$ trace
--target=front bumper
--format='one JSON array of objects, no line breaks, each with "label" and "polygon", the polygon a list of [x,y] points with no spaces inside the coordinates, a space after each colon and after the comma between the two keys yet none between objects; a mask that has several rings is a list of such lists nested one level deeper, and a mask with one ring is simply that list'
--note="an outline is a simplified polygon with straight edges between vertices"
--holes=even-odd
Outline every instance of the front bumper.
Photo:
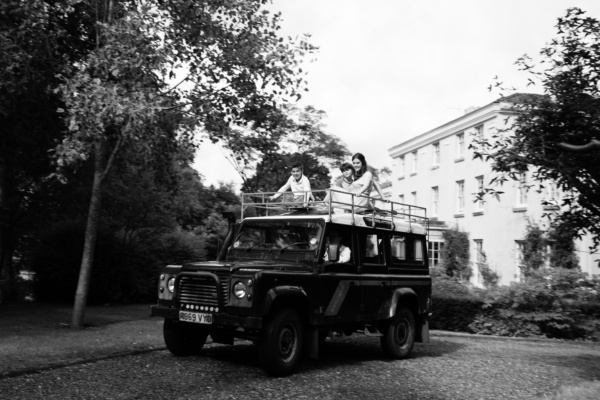
[{"label": "front bumper", "polygon": [[[206,329],[212,329],[225,327],[230,328],[243,328],[247,330],[260,330],[262,327],[262,317],[243,316],[239,316],[223,313],[213,313],[213,323],[209,325],[205,325]],[[153,305],[151,308],[150,316],[154,316],[177,320],[179,319],[179,309],[171,307],[167,307],[158,305]]]}]

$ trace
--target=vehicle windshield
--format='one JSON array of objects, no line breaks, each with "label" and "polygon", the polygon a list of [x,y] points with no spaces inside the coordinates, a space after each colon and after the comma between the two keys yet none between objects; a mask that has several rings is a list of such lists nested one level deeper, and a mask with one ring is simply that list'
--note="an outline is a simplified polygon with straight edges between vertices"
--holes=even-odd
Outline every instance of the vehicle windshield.
[{"label": "vehicle windshield", "polygon": [[287,221],[263,220],[261,221],[246,221],[242,226],[241,230],[232,245],[233,249],[251,251],[258,250],[263,251],[267,250],[280,252],[295,251],[312,251],[317,250],[321,239],[323,228],[323,221],[307,221],[295,220]]}]

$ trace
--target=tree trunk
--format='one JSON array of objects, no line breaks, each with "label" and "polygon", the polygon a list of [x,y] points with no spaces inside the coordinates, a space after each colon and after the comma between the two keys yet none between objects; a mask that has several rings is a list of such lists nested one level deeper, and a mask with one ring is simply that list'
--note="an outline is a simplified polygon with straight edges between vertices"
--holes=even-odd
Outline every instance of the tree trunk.
[{"label": "tree trunk", "polygon": [[105,141],[99,140],[94,145],[94,155],[95,159],[94,176],[91,197],[85,235],[85,239],[81,265],[77,289],[75,296],[71,327],[73,329],[77,329],[83,326],[84,315],[87,301],[97,235],[101,207],[102,187],[103,178],[105,171]]},{"label": "tree trunk", "polygon": [[0,154],[0,303],[6,299],[13,299],[16,293],[15,282],[15,273],[12,267],[12,248],[10,234],[10,216],[11,208],[9,204],[8,185],[6,159]]}]

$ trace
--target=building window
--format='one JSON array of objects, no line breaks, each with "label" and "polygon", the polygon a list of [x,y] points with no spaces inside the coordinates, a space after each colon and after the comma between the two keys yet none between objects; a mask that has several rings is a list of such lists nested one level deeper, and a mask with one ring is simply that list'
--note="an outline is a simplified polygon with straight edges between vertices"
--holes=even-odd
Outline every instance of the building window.
[{"label": "building window", "polygon": [[406,260],[406,241],[404,237],[393,236],[390,242],[391,244],[391,250],[392,262],[402,261]]},{"label": "building window", "polygon": [[441,258],[441,254],[444,244],[443,242],[429,241],[428,243],[429,263],[430,267],[435,266],[439,263]]},{"label": "building window", "polygon": [[525,172],[519,174],[519,177],[517,191],[517,204],[518,206],[522,206],[527,205],[527,194],[528,190],[527,179],[527,175]]},{"label": "building window", "polygon": [[423,254],[423,244],[422,240],[418,239],[414,239],[414,257],[415,261],[420,261],[421,263],[424,259]]},{"label": "building window", "polygon": [[482,125],[480,125],[475,127],[475,137],[479,140],[483,139],[484,137],[484,126]]},{"label": "building window", "polygon": [[398,165],[399,177],[404,177],[405,173],[405,158],[404,156],[400,156],[399,158],[398,156]]},{"label": "building window", "polygon": [[418,158],[417,151],[413,151],[415,152],[412,152],[412,166],[411,173],[413,173],[413,174],[417,172],[417,166]]},{"label": "building window", "polygon": [[439,193],[439,188],[436,186],[431,188],[432,203],[431,205],[432,211],[431,209],[432,216],[437,216],[438,214]]},{"label": "building window", "polygon": [[440,162],[440,143],[438,142],[432,144],[433,148],[433,161],[432,159],[433,164],[431,165],[435,166],[439,166]]},{"label": "building window", "polygon": [[483,248],[483,240],[481,239],[474,239],[476,252],[476,262],[479,263],[483,262],[484,261]]},{"label": "building window", "polygon": [[456,158],[459,159],[464,159],[465,147],[464,133],[460,133],[456,135]]},{"label": "building window", "polygon": [[[477,191],[476,195],[481,195],[483,192],[484,181],[484,177],[483,176],[479,176],[475,178],[476,182]],[[477,199],[475,203],[475,211],[479,211],[483,210],[483,200],[479,199]]]},{"label": "building window", "polygon": [[464,180],[459,180],[461,181],[456,181],[456,186],[457,212],[459,213],[463,213],[465,208],[464,184]]},{"label": "building window", "polygon": [[417,205],[417,193],[418,192],[414,191],[412,192],[411,193],[411,204],[413,205]]}]

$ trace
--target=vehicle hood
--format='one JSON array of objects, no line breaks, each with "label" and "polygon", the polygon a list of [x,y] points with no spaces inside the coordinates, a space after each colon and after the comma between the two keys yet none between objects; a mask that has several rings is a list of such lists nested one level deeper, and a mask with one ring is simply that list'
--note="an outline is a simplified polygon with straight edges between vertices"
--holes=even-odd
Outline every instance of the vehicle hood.
[{"label": "vehicle hood", "polygon": [[241,269],[244,270],[261,270],[265,271],[270,270],[277,270],[281,271],[285,270],[298,271],[306,271],[310,272],[314,268],[310,265],[293,262],[277,260],[273,261],[269,260],[262,260],[260,261],[240,261],[224,262],[214,261],[196,262],[184,264],[182,268],[183,271],[204,271],[227,270],[234,272]]}]

